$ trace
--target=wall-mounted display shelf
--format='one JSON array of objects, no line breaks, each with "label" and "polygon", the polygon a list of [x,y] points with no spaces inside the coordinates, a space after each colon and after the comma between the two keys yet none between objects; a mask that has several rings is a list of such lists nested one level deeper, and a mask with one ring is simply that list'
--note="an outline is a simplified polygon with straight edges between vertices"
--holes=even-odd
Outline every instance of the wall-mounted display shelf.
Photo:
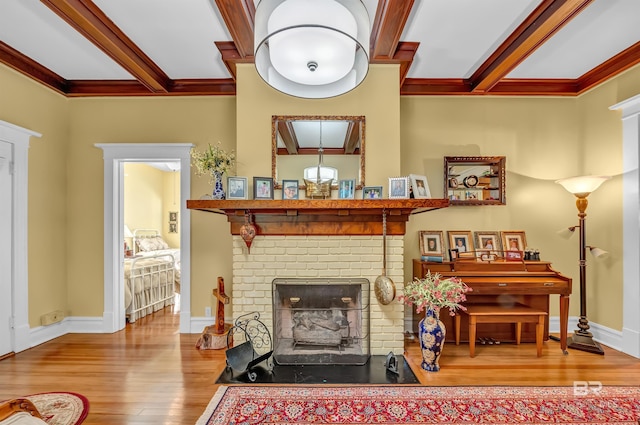
[{"label": "wall-mounted display shelf", "polygon": [[484,157],[456,157],[446,156],[444,160],[444,192],[451,205],[506,205],[505,184],[505,167],[506,157],[502,156]]}]

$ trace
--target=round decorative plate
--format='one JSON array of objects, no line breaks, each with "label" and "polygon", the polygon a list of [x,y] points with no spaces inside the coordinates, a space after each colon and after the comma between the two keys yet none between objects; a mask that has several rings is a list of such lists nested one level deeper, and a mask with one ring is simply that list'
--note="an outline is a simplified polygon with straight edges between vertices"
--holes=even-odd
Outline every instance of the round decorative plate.
[{"label": "round decorative plate", "polygon": [[458,180],[455,178],[450,178],[449,181],[449,187],[452,188],[457,188],[459,185]]},{"label": "round decorative plate", "polygon": [[464,178],[463,183],[465,187],[470,188],[475,187],[478,183],[478,177],[474,175],[469,175],[468,177]]}]

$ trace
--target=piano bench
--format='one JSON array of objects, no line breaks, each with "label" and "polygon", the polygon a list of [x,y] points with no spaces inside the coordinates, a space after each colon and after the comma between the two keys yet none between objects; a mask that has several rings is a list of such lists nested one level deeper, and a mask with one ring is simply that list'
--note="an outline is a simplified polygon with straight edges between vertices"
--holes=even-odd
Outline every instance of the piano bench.
[{"label": "piano bench", "polygon": [[476,328],[478,323],[515,323],[516,327],[516,344],[520,344],[522,323],[536,323],[536,342],[537,356],[541,358],[545,324],[545,318],[548,314],[546,311],[537,309],[521,304],[516,304],[512,306],[507,306],[499,304],[469,304],[465,306],[467,310],[459,310],[455,317],[455,337],[456,345],[460,344],[460,314],[467,314],[469,317],[469,339],[470,357],[475,357]]}]

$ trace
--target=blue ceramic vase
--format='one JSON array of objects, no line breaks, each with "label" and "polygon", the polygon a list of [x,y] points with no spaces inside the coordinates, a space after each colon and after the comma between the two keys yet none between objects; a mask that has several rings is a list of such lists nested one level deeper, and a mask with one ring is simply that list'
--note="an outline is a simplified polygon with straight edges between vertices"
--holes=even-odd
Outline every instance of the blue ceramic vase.
[{"label": "blue ceramic vase", "polygon": [[226,195],[223,188],[222,173],[213,171],[213,174],[215,179],[214,188],[212,195],[213,199],[219,200],[223,200],[226,199]]},{"label": "blue ceramic vase", "polygon": [[430,308],[426,313],[424,318],[419,323],[419,336],[422,355],[423,360],[421,364],[422,369],[432,372],[436,372],[440,370],[439,364],[439,360],[445,340],[446,330],[443,323],[439,319],[438,314]]}]

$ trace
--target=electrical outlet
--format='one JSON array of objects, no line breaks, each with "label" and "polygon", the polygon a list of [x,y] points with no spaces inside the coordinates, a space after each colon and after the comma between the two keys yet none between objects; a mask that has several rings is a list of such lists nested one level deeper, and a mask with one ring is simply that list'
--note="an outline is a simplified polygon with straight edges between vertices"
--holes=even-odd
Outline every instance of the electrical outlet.
[{"label": "electrical outlet", "polygon": [[47,313],[41,316],[41,324],[44,326],[50,325],[55,323],[60,322],[64,319],[64,312],[60,310],[58,310],[48,313]]},{"label": "electrical outlet", "polygon": [[207,317],[211,317],[212,313],[211,307],[207,306],[209,307],[205,307],[205,316]]}]

